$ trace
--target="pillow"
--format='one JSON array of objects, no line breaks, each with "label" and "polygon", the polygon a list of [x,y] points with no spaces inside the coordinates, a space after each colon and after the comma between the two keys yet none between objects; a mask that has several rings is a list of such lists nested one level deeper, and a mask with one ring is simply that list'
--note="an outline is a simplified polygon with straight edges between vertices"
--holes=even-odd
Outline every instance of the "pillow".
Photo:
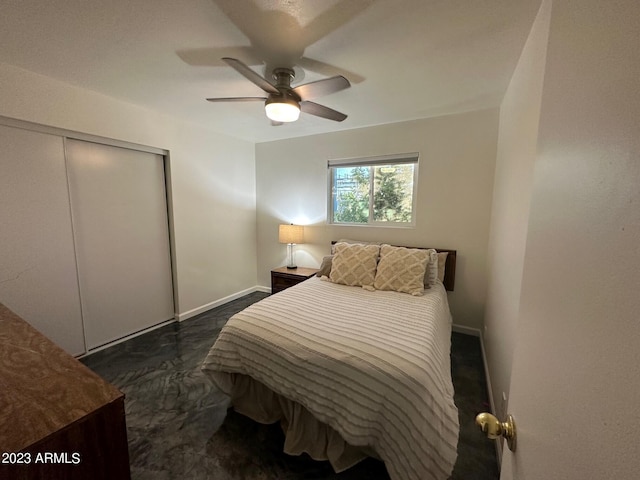
[{"label": "pillow", "polygon": [[437,278],[442,282],[444,281],[445,271],[446,260],[448,255],[448,252],[438,252],[437,255],[438,255],[438,259],[437,263],[438,269]]},{"label": "pillow", "polygon": [[382,242],[374,242],[357,240],[349,239],[339,239],[332,247],[331,253],[335,253],[335,246],[339,243],[355,244],[368,245],[376,245],[380,246]]},{"label": "pillow", "polygon": [[428,254],[429,258],[424,278],[424,288],[427,289],[436,283],[438,276],[438,254],[435,249],[427,249]]},{"label": "pillow", "polygon": [[362,286],[368,289],[372,289],[375,277],[377,263],[380,247],[377,245],[368,245],[356,244],[338,243],[334,245],[334,254],[329,279],[334,283],[355,286]]},{"label": "pillow", "polygon": [[416,249],[386,245],[382,245],[380,253],[380,260],[378,265],[374,283],[374,287],[379,290],[388,290],[406,293],[417,296],[423,294],[424,290],[424,280],[427,267],[431,255],[430,250]]},{"label": "pillow", "polygon": [[327,255],[329,256],[324,256],[319,270],[317,274],[315,274],[319,277],[320,277],[324,276],[329,277],[331,271],[333,255]]}]

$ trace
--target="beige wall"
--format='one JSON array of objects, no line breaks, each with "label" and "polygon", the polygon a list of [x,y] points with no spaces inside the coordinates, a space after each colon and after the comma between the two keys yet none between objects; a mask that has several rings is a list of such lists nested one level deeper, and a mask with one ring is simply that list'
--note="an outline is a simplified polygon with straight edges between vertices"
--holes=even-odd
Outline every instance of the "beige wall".
[{"label": "beige wall", "polygon": [[493,398],[497,414],[503,418],[506,406],[503,397],[509,390],[513,349],[519,311],[521,286],[537,140],[549,21],[549,8],[544,8],[538,15],[526,43],[501,106],[497,154],[489,242],[487,299],[483,337]]},{"label": "beige wall", "polygon": [[177,264],[178,311],[184,317],[229,296],[254,287],[256,283],[255,176],[254,144],[223,136],[195,125],[183,123],[165,115],[4,64],[0,64],[0,115],[56,127],[170,150],[172,207],[175,229],[175,253]]},{"label": "beige wall", "polygon": [[[264,286],[270,286],[270,269],[286,264],[286,247],[277,242],[277,224],[290,222],[305,224],[306,243],[297,248],[297,265],[317,267],[323,256],[329,253],[331,239],[346,238],[386,241],[402,245],[458,249],[458,261],[455,292],[449,296],[455,324],[480,329],[484,312],[486,285],[486,258],[497,140],[498,110],[492,109],[468,113],[266,143],[256,144],[257,229],[258,249],[258,283]],[[327,160],[331,159],[411,152],[420,152],[417,216],[416,228],[347,227],[326,224],[327,198]]]}]

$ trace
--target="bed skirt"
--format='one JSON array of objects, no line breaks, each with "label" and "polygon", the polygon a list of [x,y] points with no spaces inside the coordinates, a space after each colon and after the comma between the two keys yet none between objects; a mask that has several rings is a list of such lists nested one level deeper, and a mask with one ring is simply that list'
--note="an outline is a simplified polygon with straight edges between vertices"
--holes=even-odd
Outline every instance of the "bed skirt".
[{"label": "bed skirt", "polygon": [[313,459],[322,461],[328,460],[337,474],[355,465],[369,456],[377,457],[373,451],[364,447],[356,447],[349,444],[331,427],[319,421],[303,406],[274,392],[263,384],[246,375],[231,373],[228,379],[231,386],[231,391],[226,393],[231,396],[230,406],[239,413],[246,416],[259,423],[266,424],[280,423],[285,435],[284,452],[290,455],[299,455],[305,452]]}]

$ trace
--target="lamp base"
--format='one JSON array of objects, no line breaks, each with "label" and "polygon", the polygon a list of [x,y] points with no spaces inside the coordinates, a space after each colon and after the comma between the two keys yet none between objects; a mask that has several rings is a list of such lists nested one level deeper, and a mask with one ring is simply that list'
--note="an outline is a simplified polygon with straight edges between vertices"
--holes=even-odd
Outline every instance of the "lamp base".
[{"label": "lamp base", "polygon": [[295,265],[295,261],[294,244],[290,243],[287,246],[288,259],[287,262],[287,269],[288,269],[292,270],[297,268],[297,265]]}]

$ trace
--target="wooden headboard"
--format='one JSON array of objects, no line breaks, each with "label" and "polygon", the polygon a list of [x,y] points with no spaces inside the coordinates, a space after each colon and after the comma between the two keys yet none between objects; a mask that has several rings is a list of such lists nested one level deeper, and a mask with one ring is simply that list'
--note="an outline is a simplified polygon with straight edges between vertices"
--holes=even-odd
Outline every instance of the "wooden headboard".
[{"label": "wooden headboard", "polygon": [[445,267],[445,274],[443,282],[444,287],[448,291],[454,291],[455,280],[456,262],[457,251],[448,249],[440,249],[436,248],[435,250],[438,252],[448,252]]},{"label": "wooden headboard", "polygon": [[[407,248],[414,248],[425,249],[434,248],[438,252],[446,252],[448,253],[445,266],[445,274],[443,282],[444,287],[448,291],[454,291],[455,281],[456,262],[457,250],[445,249],[430,247],[404,247]],[[331,244],[334,245],[338,241],[331,241]]]}]

